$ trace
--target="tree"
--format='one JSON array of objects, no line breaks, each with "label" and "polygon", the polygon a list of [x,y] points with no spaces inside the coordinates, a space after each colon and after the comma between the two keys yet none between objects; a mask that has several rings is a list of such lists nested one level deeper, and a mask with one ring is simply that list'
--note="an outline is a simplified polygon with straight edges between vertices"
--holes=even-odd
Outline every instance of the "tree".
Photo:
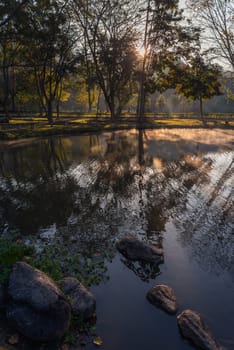
[{"label": "tree", "polygon": [[[135,1],[126,0],[122,0],[118,2],[113,0],[89,1],[74,0],[73,10],[77,20],[78,25],[83,29],[84,35],[83,45],[86,51],[86,56],[92,61],[92,65],[95,69],[95,77],[96,83],[100,86],[111,114],[111,118],[113,119],[120,114],[122,107],[130,97],[129,93],[131,82],[134,76],[134,70],[137,56],[135,46],[136,46],[137,34],[135,27],[136,17],[136,11],[134,11],[134,5]],[[87,77],[90,77],[90,65],[87,65]]]},{"label": "tree", "polygon": [[96,101],[96,93],[99,88],[97,84],[97,82],[95,68],[92,61],[89,57],[88,51],[86,45],[86,40],[85,40],[84,53],[83,53],[85,64],[82,65],[82,73],[84,73],[80,75],[85,77],[85,81],[87,98],[88,106],[88,112],[89,114],[92,110],[93,105]]},{"label": "tree", "polygon": [[179,64],[182,59],[195,49],[191,44],[197,42],[199,32],[197,28],[185,26],[182,21],[183,19],[182,10],[179,9],[179,0],[148,0],[147,4],[145,20],[144,40],[143,41],[144,53],[142,61],[142,67],[140,77],[140,84],[138,106],[138,117],[140,118],[144,115],[145,101],[147,93],[152,93],[156,91],[162,92],[171,87],[173,87],[172,80],[168,78],[168,73]]},{"label": "tree", "polygon": [[221,84],[219,78],[221,71],[220,67],[205,61],[201,55],[197,55],[192,59],[190,63],[185,66],[177,72],[178,83],[176,89],[177,93],[184,95],[187,98],[193,100],[199,100],[200,104],[200,114],[203,119],[203,100],[208,99],[214,96],[222,94],[221,89]]},{"label": "tree", "polygon": [[33,70],[35,82],[41,106],[43,108],[50,123],[53,123],[53,105],[56,101],[57,107],[59,98],[62,94],[63,80],[66,75],[74,65],[75,62],[73,49],[77,38],[76,34],[73,29],[71,20],[67,11],[66,2],[60,2],[55,0],[45,1],[34,1],[30,0],[24,8],[23,18],[20,23],[21,44],[23,45],[23,60],[28,67]]},{"label": "tree", "polygon": [[163,112],[166,104],[166,102],[165,98],[161,93],[157,99],[157,108],[159,112]]},{"label": "tree", "polygon": [[0,4],[0,28],[6,25],[13,19],[17,16],[17,14],[29,0],[22,0],[20,1],[16,0],[12,1],[7,0],[3,0]]},{"label": "tree", "polygon": [[3,0],[0,5],[0,79],[1,83],[0,100],[0,104],[6,116],[9,118],[9,109],[11,104],[11,110],[15,110],[16,84],[16,66],[19,62],[18,61],[19,44],[17,40],[17,26],[16,24],[18,15],[19,15],[23,3],[17,0]]},{"label": "tree", "polygon": [[216,57],[221,58],[231,65],[231,66],[234,71],[234,4],[233,0],[199,0],[195,1],[191,0],[188,0],[188,4],[191,10],[193,15],[200,23],[203,28],[204,28],[203,33],[206,39],[206,46],[208,42],[213,49]]}]

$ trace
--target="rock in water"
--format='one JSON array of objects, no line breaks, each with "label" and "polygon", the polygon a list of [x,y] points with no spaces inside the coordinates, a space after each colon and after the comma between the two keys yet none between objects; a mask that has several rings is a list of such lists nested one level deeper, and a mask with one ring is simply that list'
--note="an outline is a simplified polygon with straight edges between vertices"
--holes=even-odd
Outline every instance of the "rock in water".
[{"label": "rock in water", "polygon": [[7,318],[15,327],[18,331],[27,337],[37,341],[49,341],[62,337],[69,327],[71,314],[70,306],[62,292],[46,274],[38,270],[23,262],[19,262],[14,265],[11,273],[9,279],[8,293],[11,299],[7,307]]},{"label": "rock in water", "polygon": [[116,245],[118,251],[122,254],[128,259],[135,261],[142,261],[150,263],[157,263],[159,264],[163,262],[163,251],[160,249],[142,242],[137,239],[133,237],[126,237],[119,241]]},{"label": "rock in water", "polygon": [[199,313],[191,310],[184,310],[177,318],[179,327],[183,336],[187,339],[191,341],[194,345],[200,349],[205,350],[224,350],[213,338],[210,331]]},{"label": "rock in water", "polygon": [[95,298],[92,293],[81,284],[76,278],[68,277],[63,279],[60,283],[62,289],[64,293],[69,299],[72,308],[72,312],[83,319],[86,320],[90,318],[94,315],[96,308],[96,302]]},{"label": "rock in water", "polygon": [[167,312],[171,314],[175,314],[177,310],[177,306],[176,297],[174,292],[172,288],[166,285],[156,285],[148,291],[147,296],[147,298],[152,304],[161,308]]}]

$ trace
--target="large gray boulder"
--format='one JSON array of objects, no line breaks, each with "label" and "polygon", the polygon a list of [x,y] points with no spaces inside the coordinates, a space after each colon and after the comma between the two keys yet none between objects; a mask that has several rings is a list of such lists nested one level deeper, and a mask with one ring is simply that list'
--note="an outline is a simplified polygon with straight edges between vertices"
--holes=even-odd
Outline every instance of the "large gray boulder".
[{"label": "large gray boulder", "polygon": [[69,327],[71,314],[70,306],[61,290],[56,285],[46,274],[38,270],[23,262],[19,262],[14,265],[9,278],[8,292],[10,299],[6,312],[8,320],[13,324],[18,331],[27,337],[39,341],[49,341],[62,337]]},{"label": "large gray boulder", "polygon": [[163,263],[163,253],[162,249],[156,248],[155,246],[147,244],[135,238],[130,236],[131,237],[126,237],[119,241],[116,245],[118,251],[128,259],[135,261],[143,261],[149,263],[156,263],[158,264]]},{"label": "large gray boulder", "polygon": [[194,344],[198,348],[204,350],[224,350],[213,338],[211,333],[200,314],[194,311],[190,310],[184,310],[177,318],[179,327],[183,336]]},{"label": "large gray boulder", "polygon": [[70,302],[73,314],[85,320],[89,319],[95,314],[96,306],[96,300],[93,294],[87,289],[75,278],[71,277],[68,277],[63,279],[60,283],[61,288],[66,296],[67,296]]},{"label": "large gray boulder", "polygon": [[147,299],[154,305],[161,308],[170,314],[175,314],[177,311],[177,305],[176,296],[172,288],[166,285],[156,285],[148,291],[147,295]]}]

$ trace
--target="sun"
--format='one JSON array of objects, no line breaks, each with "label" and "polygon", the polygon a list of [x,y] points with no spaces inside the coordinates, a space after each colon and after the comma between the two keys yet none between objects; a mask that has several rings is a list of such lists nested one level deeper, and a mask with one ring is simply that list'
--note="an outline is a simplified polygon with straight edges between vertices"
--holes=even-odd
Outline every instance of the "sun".
[{"label": "sun", "polygon": [[139,56],[144,57],[145,53],[145,51],[146,51],[144,47],[140,46],[142,47],[139,47],[136,49],[137,53]]}]

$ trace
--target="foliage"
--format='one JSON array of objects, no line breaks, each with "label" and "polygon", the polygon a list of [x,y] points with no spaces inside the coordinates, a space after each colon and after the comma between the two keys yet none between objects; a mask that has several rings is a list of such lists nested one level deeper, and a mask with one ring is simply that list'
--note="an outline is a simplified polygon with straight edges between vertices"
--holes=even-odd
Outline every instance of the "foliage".
[{"label": "foliage", "polygon": [[43,258],[32,257],[27,260],[27,261],[30,265],[40,270],[41,270],[50,276],[53,280],[57,281],[63,278],[63,272],[62,274],[61,264],[57,261],[54,260],[47,257]]},{"label": "foliage", "polygon": [[71,252],[71,248],[58,240],[55,242],[50,244],[43,249],[41,253],[34,254],[30,260],[28,260],[31,265],[45,272],[55,280],[58,281],[64,277],[71,276],[75,277],[82,283],[87,286],[98,284],[104,279],[108,279],[107,270],[105,263],[105,257],[101,256],[96,256],[91,257],[89,253],[81,252],[77,251]]},{"label": "foliage", "polygon": [[144,49],[145,51],[141,68],[139,74],[140,87],[138,111],[139,117],[144,114],[146,95],[157,91],[161,93],[170,88],[175,87],[175,81],[172,80],[173,74],[171,74],[181,62],[185,58],[196,49],[199,38],[199,29],[191,26],[186,26],[183,16],[183,11],[179,9],[179,0],[166,1],[162,0],[158,1],[148,0],[147,4],[145,25],[144,42]]},{"label": "foliage", "polygon": [[18,244],[13,241],[9,239],[6,239],[0,238],[0,283],[5,283],[8,277],[10,271],[13,264],[19,261],[25,260],[27,256],[32,254],[33,249],[30,247],[26,247],[26,246],[19,243]]},{"label": "foliage", "polygon": [[191,60],[189,64],[184,67],[184,68],[179,70],[178,81],[176,88],[177,92],[192,100],[199,100],[201,104],[201,114],[203,114],[202,109],[202,101],[210,98],[216,95],[222,94],[221,89],[221,82],[219,81],[219,77],[221,73],[220,66],[210,64],[205,62],[202,56],[198,55]]},{"label": "foliage", "polygon": [[[3,0],[0,4],[0,110],[7,119],[20,112],[38,112],[41,117],[46,116],[51,124],[62,115],[60,110],[67,107],[71,110],[102,113],[108,110],[112,118],[117,119],[127,108],[135,112],[140,101],[143,107],[150,94],[156,91],[162,93],[176,86],[176,71],[193,57],[200,47],[199,29],[187,21],[179,5],[179,0],[119,0],[85,0],[51,0],[47,1],[35,0]],[[233,6],[231,0],[197,0],[192,7],[203,21],[207,18],[207,26],[213,26],[219,48],[215,46],[211,54],[217,54],[227,59],[233,59]],[[231,91],[228,87],[227,94],[231,98]],[[219,24],[216,34],[214,24]],[[216,10],[218,18],[213,18]],[[143,51],[143,56],[139,51],[140,46]]]},{"label": "foliage", "polygon": [[52,104],[56,99],[59,94],[62,95],[62,84],[64,76],[74,63],[74,59],[72,51],[75,41],[75,34],[72,30],[72,27],[69,16],[67,15],[66,6],[62,6],[58,1],[52,0],[46,2],[37,1],[29,3],[24,12],[24,22],[21,22],[21,31],[23,34],[23,45],[27,45],[24,54],[27,60],[34,69],[35,80],[41,104],[45,110],[50,122],[52,122]]},{"label": "foliage", "polygon": [[4,283],[6,282],[12,267],[17,261],[24,261],[28,263],[32,266],[41,270],[47,274],[56,281],[60,280],[64,277],[71,276],[76,277],[82,283],[87,286],[100,283],[104,279],[108,279],[107,270],[105,263],[105,257],[99,256],[91,258],[78,252],[74,255],[69,253],[69,247],[60,246],[59,243],[50,245],[44,248],[42,252],[38,254],[33,247],[33,245],[27,246],[19,242],[15,242],[15,239],[8,239],[0,238],[0,283]]},{"label": "foliage", "polygon": [[130,99],[131,84],[134,74],[134,68],[137,60],[136,51],[137,32],[134,23],[136,21],[135,2],[130,0],[112,1],[88,1],[84,3],[74,0],[73,10],[75,14],[78,25],[81,26],[84,32],[84,54],[87,67],[87,75],[88,83],[95,80],[101,89],[113,118],[119,114],[123,104]]}]

